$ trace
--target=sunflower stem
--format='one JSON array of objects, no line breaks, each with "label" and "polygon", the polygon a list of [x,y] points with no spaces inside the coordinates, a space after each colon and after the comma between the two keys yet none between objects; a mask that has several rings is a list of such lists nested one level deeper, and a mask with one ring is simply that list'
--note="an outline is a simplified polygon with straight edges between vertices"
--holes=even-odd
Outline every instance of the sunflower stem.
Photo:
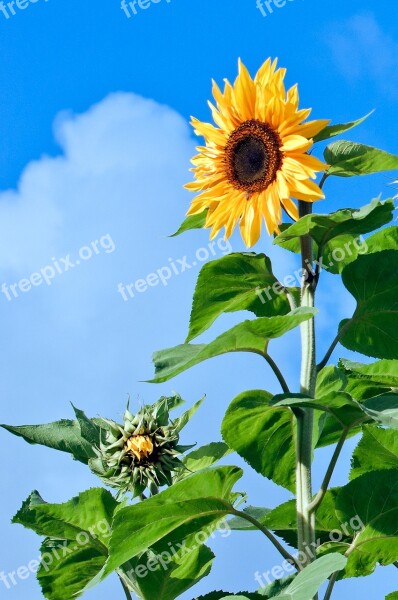
[{"label": "sunflower stem", "polygon": [[132,600],[132,596],[126,584],[123,580],[123,579],[119,574],[118,576],[124,591],[127,600]]},{"label": "sunflower stem", "polygon": [[330,600],[333,590],[335,584],[337,580],[338,574],[338,572],[336,572],[330,577],[329,582],[324,598],[324,600]]},{"label": "sunflower stem", "polygon": [[[307,408],[297,413],[296,480],[297,520],[298,534],[298,550],[303,552],[307,562],[311,562],[314,556],[315,534],[315,513],[310,511],[312,499],[311,467],[312,459],[313,413],[311,409]],[[312,398],[315,394],[316,374],[315,347],[315,336],[314,317],[301,324],[302,363],[301,365],[300,386],[301,393]],[[316,281],[314,277],[313,266],[313,250],[312,241],[309,236],[302,236],[301,241],[301,249],[303,273],[301,296],[301,306],[310,308],[314,307]],[[300,217],[311,214],[313,205],[299,200],[299,211]]]},{"label": "sunflower stem", "polygon": [[279,551],[283,558],[293,565],[299,570],[299,564],[295,558],[284,548],[270,530],[266,526],[262,525],[259,521],[249,514],[243,511],[235,510],[231,513],[251,523],[268,538],[278,551]]},{"label": "sunflower stem", "polygon": [[282,373],[279,368],[275,362],[270,356],[267,352],[264,355],[265,360],[266,360],[273,371],[280,384],[282,389],[284,393],[290,393],[290,391],[286,381]]}]

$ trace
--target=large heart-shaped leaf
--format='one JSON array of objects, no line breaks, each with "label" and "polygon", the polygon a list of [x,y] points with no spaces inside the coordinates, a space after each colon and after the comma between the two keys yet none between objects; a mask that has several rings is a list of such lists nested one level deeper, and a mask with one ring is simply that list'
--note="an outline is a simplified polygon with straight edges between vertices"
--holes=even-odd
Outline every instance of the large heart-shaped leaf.
[{"label": "large heart-shaped leaf", "polygon": [[248,310],[252,312],[258,317],[279,315],[288,313],[290,309],[288,300],[272,271],[271,260],[263,254],[245,253],[234,253],[208,263],[201,268],[194,295],[188,336],[186,342],[190,341],[209,328],[218,316],[226,312],[234,312],[240,310]]},{"label": "large heart-shaped leaf", "polygon": [[258,472],[291,491],[295,490],[295,447],[296,427],[295,418],[291,410],[287,407],[272,407],[273,396],[267,392],[261,390],[246,391],[235,398],[227,409],[222,425],[222,435],[227,444],[241,456]]},{"label": "large heart-shaped leaf", "polygon": [[398,330],[397,326],[398,316],[398,251],[387,250],[373,254],[361,256],[343,270],[342,278],[345,285],[357,301],[357,307],[352,318],[343,320],[340,324],[340,342],[348,349],[378,358],[398,359]]}]

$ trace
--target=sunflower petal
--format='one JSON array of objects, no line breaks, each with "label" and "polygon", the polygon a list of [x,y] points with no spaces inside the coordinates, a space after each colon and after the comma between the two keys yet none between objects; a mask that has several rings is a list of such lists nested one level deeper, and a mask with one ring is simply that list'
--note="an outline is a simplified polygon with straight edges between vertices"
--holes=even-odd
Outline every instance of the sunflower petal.
[{"label": "sunflower petal", "polygon": [[311,148],[313,144],[312,140],[308,140],[308,139],[300,135],[289,135],[283,138],[283,144],[281,148],[282,151],[285,152],[301,150],[302,151],[306,151]]},{"label": "sunflower petal", "polygon": [[302,181],[296,180],[292,185],[292,195],[298,199],[305,201],[312,202],[319,199],[323,199],[325,197],[322,191],[316,183],[310,180]]},{"label": "sunflower petal", "polygon": [[314,120],[301,125],[296,128],[296,133],[307,138],[311,138],[318,134],[322,130],[330,123],[330,120]]}]

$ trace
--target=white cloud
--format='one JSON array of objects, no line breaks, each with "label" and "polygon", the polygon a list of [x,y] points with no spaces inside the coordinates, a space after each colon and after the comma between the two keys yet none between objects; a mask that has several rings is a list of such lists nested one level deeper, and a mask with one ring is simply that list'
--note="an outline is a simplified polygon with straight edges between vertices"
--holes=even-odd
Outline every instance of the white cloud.
[{"label": "white cloud", "polygon": [[[182,117],[169,108],[132,94],[120,93],[111,95],[81,115],[63,113],[56,118],[55,133],[63,154],[55,158],[45,157],[29,164],[22,173],[17,190],[0,193],[0,267],[23,274],[46,265],[51,257],[75,250],[77,242],[83,244],[110,230],[116,235],[115,229],[141,235],[136,229],[138,223],[146,224],[146,228],[160,232],[168,216],[182,199],[181,185],[187,174],[187,161],[192,149],[188,126]],[[181,205],[181,216],[185,209]]]},{"label": "white cloud", "polygon": [[335,62],[339,69],[348,80],[357,81],[371,81],[381,92],[398,98],[398,42],[392,36],[385,32],[372,13],[364,12],[355,15],[346,20],[333,23],[326,31],[324,38],[329,47]]}]

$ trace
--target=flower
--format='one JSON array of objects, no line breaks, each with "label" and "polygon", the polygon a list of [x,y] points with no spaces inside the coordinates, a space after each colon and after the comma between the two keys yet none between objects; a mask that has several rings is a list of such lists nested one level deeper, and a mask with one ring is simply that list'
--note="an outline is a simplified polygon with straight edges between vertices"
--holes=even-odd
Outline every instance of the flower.
[{"label": "flower", "polygon": [[297,84],[286,92],[284,84],[286,69],[276,69],[276,60],[267,59],[252,80],[247,68],[239,60],[239,74],[233,86],[226,79],[223,93],[213,81],[213,90],[216,106],[209,102],[214,121],[218,127],[192,118],[192,123],[196,134],[205,138],[206,145],[197,147],[199,154],[192,159],[195,180],[185,186],[190,190],[200,193],[192,202],[188,215],[195,215],[207,210],[205,227],[211,227],[211,240],[224,226],[226,238],[230,236],[239,221],[242,238],[248,248],[252,246],[259,240],[263,217],[269,235],[279,231],[279,225],[282,220],[282,206],[293,220],[298,220],[298,209],[291,197],[308,202],[324,198],[322,191],[314,181],[317,172],[325,170],[327,165],[308,153],[313,144],[312,138],[328,124],[328,120],[318,120],[304,123],[312,109],[298,109],[299,98]]},{"label": "flower", "polygon": [[142,461],[149,458],[152,454],[154,450],[154,447],[151,436],[147,435],[132,435],[127,441],[126,446],[127,452],[133,455],[138,461]]},{"label": "flower", "polygon": [[173,475],[185,468],[179,457],[183,452],[191,447],[183,447],[178,445],[179,439],[179,432],[186,420],[182,418],[171,421],[169,417],[169,398],[162,398],[153,405],[147,405],[142,408],[134,415],[126,408],[122,425],[108,419],[101,419],[102,433],[99,444],[93,449],[97,457],[89,460],[89,468],[108,485],[118,490],[118,497],[130,492],[134,497],[142,494],[147,487],[152,495],[157,493],[160,486],[173,484]]}]

